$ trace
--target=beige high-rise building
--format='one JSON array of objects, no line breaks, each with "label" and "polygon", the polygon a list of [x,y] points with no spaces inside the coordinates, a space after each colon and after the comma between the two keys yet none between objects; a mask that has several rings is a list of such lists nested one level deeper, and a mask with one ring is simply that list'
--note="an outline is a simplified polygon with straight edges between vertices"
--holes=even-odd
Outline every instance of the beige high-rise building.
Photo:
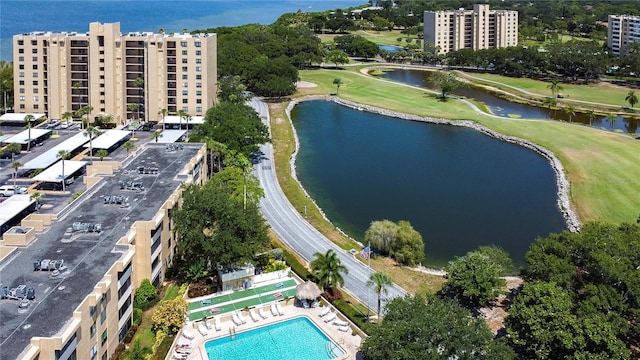
[{"label": "beige high-rise building", "polygon": [[217,91],[217,34],[184,34],[140,32],[121,34],[120,23],[103,24],[95,22],[89,24],[89,33],[64,32],[60,33],[42,32],[14,35],[13,44],[15,107],[17,113],[46,113],[50,119],[61,119],[64,112],[74,112],[86,105],[93,107],[91,115],[112,115],[118,124],[136,120],[157,121],[162,117],[157,113],[163,108],[171,115],[183,110],[192,116],[202,116],[214,103]]},{"label": "beige high-rise building", "polygon": [[628,54],[628,48],[631,43],[640,42],[640,16],[622,15],[608,15],[608,46],[614,54],[620,57],[624,56]]},{"label": "beige high-rise building", "polygon": [[518,45],[518,11],[496,10],[490,10],[487,4],[475,4],[472,10],[459,9],[446,11],[424,11],[424,50],[441,54],[462,49],[468,49],[477,50],[491,48],[501,48]]}]

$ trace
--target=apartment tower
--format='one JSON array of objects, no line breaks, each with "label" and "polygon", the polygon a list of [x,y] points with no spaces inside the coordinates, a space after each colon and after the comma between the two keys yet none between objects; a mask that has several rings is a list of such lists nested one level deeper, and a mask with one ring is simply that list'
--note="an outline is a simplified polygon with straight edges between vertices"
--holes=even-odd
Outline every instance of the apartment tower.
[{"label": "apartment tower", "polygon": [[444,11],[424,11],[424,37],[425,51],[443,54],[461,49],[468,49],[477,50],[491,48],[500,48],[518,45],[518,11],[496,10],[490,10],[487,4],[475,4],[472,11],[463,9]]},{"label": "apartment tower", "polygon": [[123,124],[129,121],[157,121],[162,117],[158,114],[161,109],[166,109],[168,114],[175,114],[182,109],[192,116],[201,116],[213,105],[216,97],[217,69],[217,34],[208,34],[132,32],[125,34],[120,33],[120,23],[89,23],[89,33],[64,32],[60,33],[42,32],[14,35],[13,44],[15,107],[17,113],[46,113],[50,119],[61,119],[65,112],[74,112],[87,104],[93,108],[91,115],[112,115],[116,123]]},{"label": "apartment tower", "polygon": [[608,15],[608,46],[614,54],[615,53],[619,58],[628,54],[628,47],[631,43],[640,42],[640,16],[620,15]]}]

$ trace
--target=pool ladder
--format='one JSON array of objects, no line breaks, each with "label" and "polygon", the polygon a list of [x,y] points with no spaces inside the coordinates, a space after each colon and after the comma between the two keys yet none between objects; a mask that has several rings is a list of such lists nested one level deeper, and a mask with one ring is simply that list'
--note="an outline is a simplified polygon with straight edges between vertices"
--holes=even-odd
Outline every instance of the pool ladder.
[{"label": "pool ladder", "polygon": [[337,357],[337,355],[334,350],[335,350],[335,347],[332,341],[327,341],[325,345],[326,352],[330,359],[333,359]]},{"label": "pool ladder", "polygon": [[230,328],[229,327],[229,332],[232,340],[235,340],[236,330],[236,328],[234,327]]}]

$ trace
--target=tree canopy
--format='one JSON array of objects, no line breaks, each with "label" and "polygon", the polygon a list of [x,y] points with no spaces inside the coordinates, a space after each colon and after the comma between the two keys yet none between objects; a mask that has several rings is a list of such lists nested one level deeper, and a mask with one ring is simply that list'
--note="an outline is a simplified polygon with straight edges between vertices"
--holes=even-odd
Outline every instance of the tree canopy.
[{"label": "tree canopy", "polygon": [[270,141],[268,129],[262,122],[255,110],[246,104],[241,103],[222,102],[216,106],[209,109],[206,114],[204,124],[195,127],[190,137],[190,141],[195,142],[206,142],[206,140],[212,140],[224,144],[228,150],[233,150],[243,154],[247,157],[252,153],[259,149],[259,145]]},{"label": "tree canopy", "polygon": [[379,360],[450,359],[513,359],[514,355],[511,349],[493,340],[493,335],[485,322],[481,319],[473,318],[468,310],[460,307],[453,301],[432,296],[425,298],[418,296],[414,297],[408,295],[403,298],[399,297],[394,298],[386,305],[384,318],[378,326],[371,327],[370,336],[364,340],[361,346],[361,352],[365,360]]},{"label": "tree canopy", "polygon": [[411,225],[408,221],[399,221],[397,224],[389,220],[384,220],[380,221],[373,221],[365,233],[365,242],[370,243],[374,249],[383,255],[389,255],[395,259],[400,265],[414,265],[420,263],[424,258],[424,243],[422,237]]}]

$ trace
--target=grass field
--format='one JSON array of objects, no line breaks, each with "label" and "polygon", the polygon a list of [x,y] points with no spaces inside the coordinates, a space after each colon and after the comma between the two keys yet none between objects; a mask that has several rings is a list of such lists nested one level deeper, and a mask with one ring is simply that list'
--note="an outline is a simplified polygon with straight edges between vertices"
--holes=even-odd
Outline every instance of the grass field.
[{"label": "grass field", "polygon": [[[403,34],[398,30],[389,31],[359,30],[350,33],[353,35],[359,35],[374,43],[381,44],[403,46],[407,44],[406,39],[409,38],[411,43],[415,43],[415,39],[419,38],[414,35],[410,35]],[[321,34],[318,35],[323,43],[331,43],[335,37],[344,34]],[[401,42],[396,41],[398,38],[402,38]]]},{"label": "grass field", "polygon": [[[343,83],[339,91],[340,97],[356,102],[385,108],[391,110],[425,116],[439,117],[451,119],[471,119],[504,134],[515,136],[532,141],[554,152],[563,165],[571,184],[570,198],[581,221],[606,221],[615,223],[635,221],[640,213],[640,192],[637,187],[637,180],[640,176],[640,167],[638,163],[640,151],[640,142],[623,135],[576,125],[549,121],[516,121],[505,119],[496,119],[474,113],[466,106],[451,100],[445,104],[424,93],[424,91],[363,76],[353,71],[345,70],[311,70],[299,72],[302,79],[319,85],[314,88],[301,89],[300,94],[320,94],[324,95],[335,93],[335,88],[332,84],[333,78],[340,77]],[[602,95],[602,88],[579,89],[585,98],[597,98],[598,94]],[[541,84],[530,85],[532,89],[540,89]]]}]

